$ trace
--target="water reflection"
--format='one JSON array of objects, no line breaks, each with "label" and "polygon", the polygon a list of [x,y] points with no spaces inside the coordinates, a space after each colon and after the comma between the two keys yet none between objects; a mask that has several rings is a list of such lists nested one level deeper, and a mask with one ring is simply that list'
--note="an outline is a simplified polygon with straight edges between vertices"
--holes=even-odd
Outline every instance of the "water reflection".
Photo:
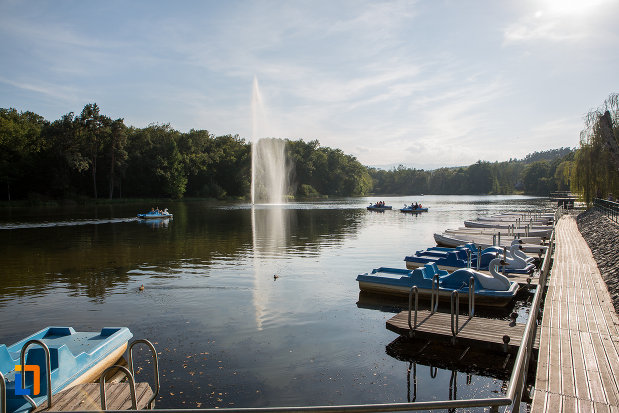
[{"label": "water reflection", "polygon": [[137,222],[143,225],[146,225],[151,227],[152,228],[167,228],[173,219],[168,217],[169,218],[151,219],[138,219]]},{"label": "water reflection", "polygon": [[[405,363],[406,369],[406,401],[411,402],[418,400],[418,394],[427,392],[428,383],[432,383],[433,392],[439,398],[454,400],[476,397],[480,387],[486,387],[489,379],[497,380],[497,386],[502,394],[507,385],[515,359],[509,354],[495,353],[468,347],[400,337],[386,346],[386,353],[392,357]],[[425,384],[424,388],[418,392],[419,384]],[[465,387],[458,381],[464,378]],[[425,396],[420,399],[426,400]]]},{"label": "water reflection", "polygon": [[252,225],[252,244],[254,281],[252,295],[257,329],[262,331],[265,314],[268,310],[270,287],[280,276],[277,272],[277,257],[284,256],[288,242],[288,226],[285,221],[284,211],[281,206],[276,205],[256,206],[252,205],[251,211]]}]

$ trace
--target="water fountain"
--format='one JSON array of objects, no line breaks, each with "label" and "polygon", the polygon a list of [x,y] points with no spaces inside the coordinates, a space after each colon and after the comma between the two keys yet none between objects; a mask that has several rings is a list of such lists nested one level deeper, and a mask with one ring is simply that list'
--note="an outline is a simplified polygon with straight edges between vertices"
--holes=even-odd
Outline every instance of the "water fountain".
[{"label": "water fountain", "polygon": [[282,204],[285,200],[285,195],[288,189],[288,178],[289,172],[286,164],[285,141],[280,139],[266,138],[268,131],[266,119],[266,113],[257,79],[254,76],[251,107],[252,113],[252,135],[251,140],[252,148],[251,199],[252,205],[257,203]]},{"label": "water fountain", "polygon": [[287,240],[286,212],[282,206],[285,202],[285,196],[288,190],[288,181],[289,169],[286,162],[285,141],[266,137],[270,133],[268,119],[256,76],[253,83],[251,107],[252,117],[252,133],[251,140],[252,154],[251,177],[251,209],[254,273],[253,300],[257,329],[262,330],[264,321],[274,316],[269,312],[269,302],[273,293],[272,288],[280,268],[278,262],[272,258],[285,251]]}]

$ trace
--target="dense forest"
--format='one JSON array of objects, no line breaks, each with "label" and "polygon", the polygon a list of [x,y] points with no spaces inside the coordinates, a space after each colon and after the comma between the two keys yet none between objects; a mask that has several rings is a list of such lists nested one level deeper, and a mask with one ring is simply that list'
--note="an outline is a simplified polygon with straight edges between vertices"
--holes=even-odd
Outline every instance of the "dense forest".
[{"label": "dense forest", "polygon": [[[69,113],[51,122],[34,113],[0,108],[0,189],[0,200],[26,199],[36,201],[61,199],[118,198],[174,198],[193,197],[212,198],[247,197],[250,190],[251,149],[249,142],[235,135],[215,136],[204,130],[177,131],[168,125],[152,124],[142,129],[125,125],[123,119],[112,119],[102,113],[95,103],[85,106],[80,114]],[[493,163],[481,161],[466,167],[444,168],[428,171],[402,166],[388,170],[365,167],[354,157],[339,150],[321,146],[318,141],[285,140],[291,175],[290,195],[298,197],[337,196],[359,196],[373,194],[510,194],[517,193],[544,195],[556,190],[570,190],[585,194],[586,199],[618,192],[618,168],[612,164],[619,158],[619,150],[615,153],[619,136],[617,94],[610,97],[602,110],[592,111],[587,118],[579,149],[563,148],[529,154],[525,158]],[[608,127],[614,140],[608,139]]]}]

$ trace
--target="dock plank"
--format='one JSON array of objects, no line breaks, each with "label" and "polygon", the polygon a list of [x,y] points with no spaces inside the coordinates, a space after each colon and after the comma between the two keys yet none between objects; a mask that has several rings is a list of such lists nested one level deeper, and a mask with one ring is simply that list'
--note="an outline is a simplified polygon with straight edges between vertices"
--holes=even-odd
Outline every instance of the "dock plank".
[{"label": "dock plank", "polygon": [[[47,402],[36,408],[33,413],[48,412],[91,411],[97,411],[101,410],[100,388],[99,383],[88,383],[78,385],[60,392],[52,398],[53,405],[51,409],[47,409]],[[131,408],[131,403],[130,392],[128,383],[105,383],[106,395],[107,410],[127,410]],[[138,410],[146,408],[148,401],[152,396],[153,392],[148,383],[136,383],[136,397]]]},{"label": "dock plank", "polygon": [[607,289],[589,248],[578,230],[573,216],[563,216],[555,228],[556,244],[554,259],[540,327],[541,336],[534,396],[531,410],[536,412],[567,411],[587,412],[592,411],[619,411],[619,322]]},{"label": "dock plank", "polygon": [[[517,352],[524,330],[525,325],[520,323],[514,323],[510,321],[475,317],[470,319],[466,316],[460,316],[458,332],[456,339],[459,343],[464,343],[498,351],[504,351],[505,347],[502,336],[507,335],[510,339],[507,345],[507,351],[513,353]],[[414,332],[415,336],[421,338],[452,340],[451,324],[451,315],[446,313],[434,313],[424,310],[419,312],[417,326]],[[410,330],[408,323],[408,311],[402,311],[387,321],[386,325],[389,330],[401,335],[408,335]],[[534,347],[539,348],[539,338],[536,338]]]}]

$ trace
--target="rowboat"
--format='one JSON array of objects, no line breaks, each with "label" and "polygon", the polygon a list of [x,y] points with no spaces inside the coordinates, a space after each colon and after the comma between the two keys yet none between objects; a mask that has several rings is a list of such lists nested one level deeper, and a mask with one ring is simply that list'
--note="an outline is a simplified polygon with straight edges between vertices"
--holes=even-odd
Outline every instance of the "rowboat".
[{"label": "rowboat", "polygon": [[[52,395],[77,385],[97,380],[103,371],[122,357],[133,334],[125,327],[105,327],[99,332],[77,332],[71,327],[48,327],[31,335],[8,347],[4,344],[0,344],[0,370],[6,381],[7,412],[27,412],[33,407],[24,395],[28,395],[37,406],[46,400],[48,395],[46,350],[38,344],[27,344],[32,340],[41,341],[49,350],[51,389]],[[20,354],[25,346],[25,387],[22,386]]]}]

